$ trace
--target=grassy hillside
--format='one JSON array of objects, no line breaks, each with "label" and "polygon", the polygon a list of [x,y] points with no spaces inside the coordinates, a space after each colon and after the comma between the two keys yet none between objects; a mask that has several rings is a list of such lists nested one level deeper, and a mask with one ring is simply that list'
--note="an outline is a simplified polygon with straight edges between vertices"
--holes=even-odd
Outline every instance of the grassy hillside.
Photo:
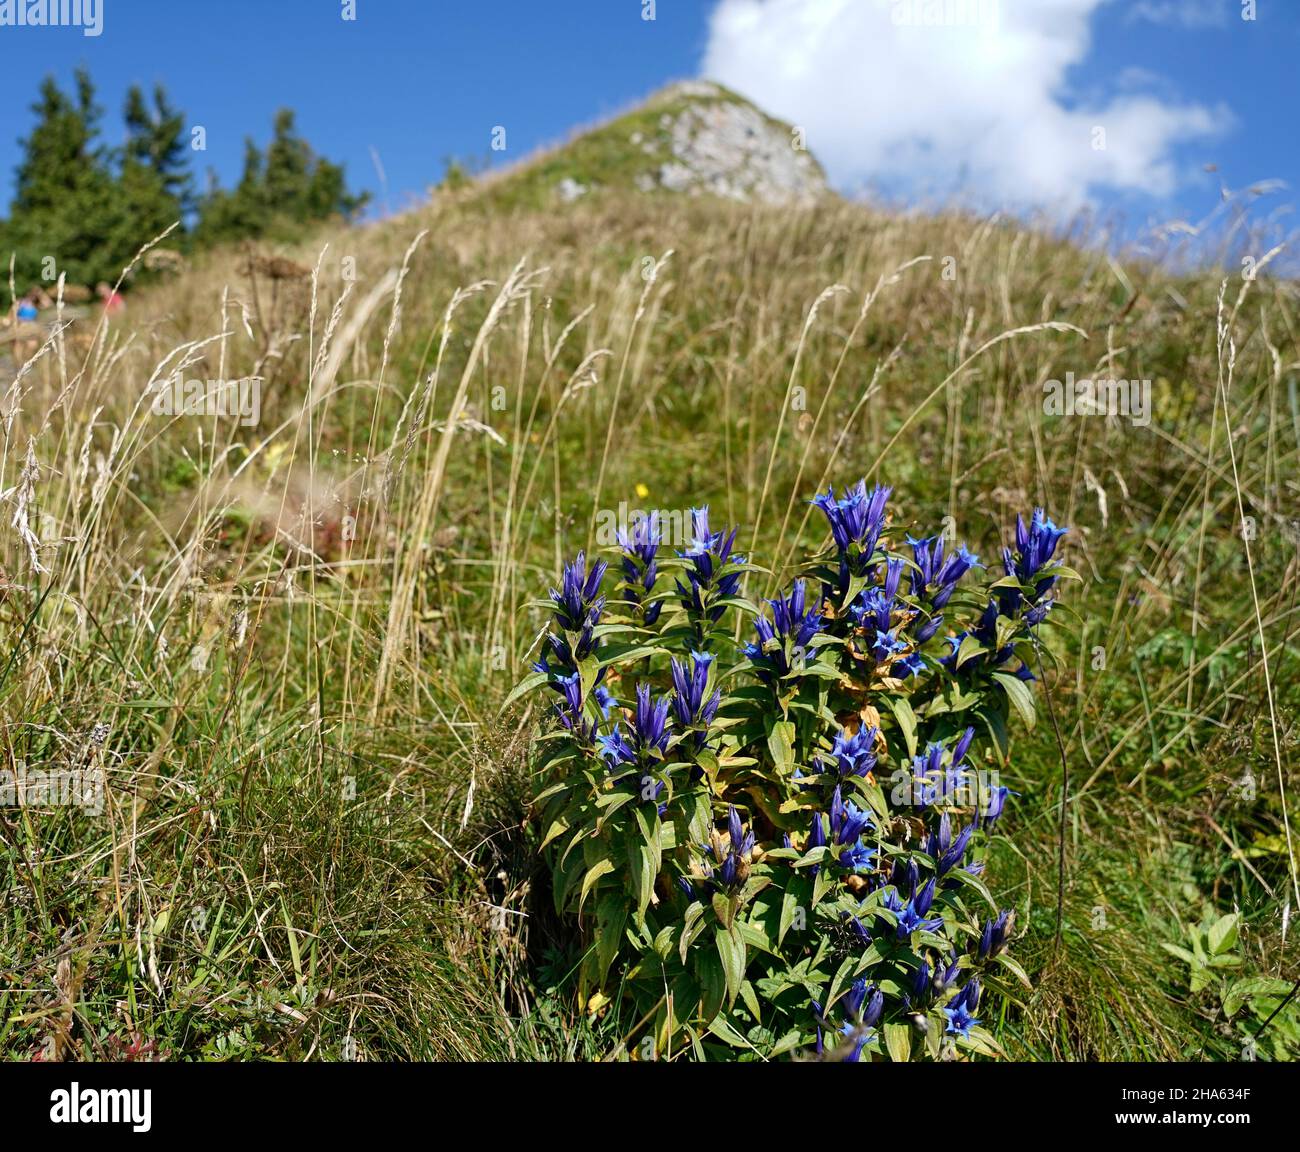
[{"label": "grassy hillside", "polygon": [[[1297,946],[1282,913],[1296,903],[1279,787],[1285,782],[1295,824],[1296,660],[1297,293],[1290,282],[1170,276],[993,220],[885,217],[848,203],[781,209],[607,189],[566,206],[496,191],[461,193],[395,221],[321,238],[293,256],[309,273],[224,254],[131,301],[123,317],[56,332],[6,391],[0,730],[6,762],[104,769],[104,809],[0,809],[0,1051],[10,1058],[594,1058],[618,1054],[635,1021],[578,1011],[566,979],[574,960],[550,909],[526,807],[533,707],[497,710],[526,667],[544,619],[526,605],[556,578],[562,559],[591,542],[598,510],[710,506],[773,571],[769,591],[825,529],[806,502],[817,488],[865,477],[894,485],[896,517],[921,524],[952,516],[960,536],[987,557],[1016,513],[1039,503],[1070,528],[1065,559],[1085,577],[1064,599],[1074,616],[1045,676],[1069,769],[1062,938],[1056,945],[1062,758],[1050,723],[1018,739],[1002,777],[1016,792],[991,869],[1026,934],[1017,947],[1036,989],[990,1024],[1010,1055],[1038,1059],[1239,1058],[1245,1034],[1212,987],[1190,991],[1188,964],[1168,951],[1209,908],[1244,915],[1234,974],[1295,978]],[[1152,380],[1151,422],[1045,415],[1042,382],[1071,372]],[[175,372],[187,379],[261,378],[260,422],[154,414],[146,389]],[[1294,1003],[1272,1024],[1259,1056],[1297,1028]]]}]

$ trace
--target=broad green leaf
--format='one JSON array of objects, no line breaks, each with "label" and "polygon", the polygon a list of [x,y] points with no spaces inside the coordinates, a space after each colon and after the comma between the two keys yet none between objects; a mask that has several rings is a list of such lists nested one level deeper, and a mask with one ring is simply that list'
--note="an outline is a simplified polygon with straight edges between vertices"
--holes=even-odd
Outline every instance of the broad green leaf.
[{"label": "broad green leaf", "polygon": [[885,1023],[884,1028],[885,1044],[891,1059],[896,1062],[906,1062],[910,1059],[912,1027],[908,1024],[898,1023]]},{"label": "broad green leaf", "polygon": [[548,673],[542,672],[533,672],[520,681],[509,694],[499,710],[499,715],[504,714],[511,705],[524,695],[545,683],[548,678]]},{"label": "broad green leaf", "polygon": [[906,741],[909,756],[915,756],[917,749],[917,721],[914,711],[906,698],[886,695],[881,697],[892,713]]},{"label": "broad green leaf", "polygon": [[730,1046],[740,1048],[749,1048],[750,1046],[742,1035],[733,1028],[721,1015],[713,1017],[709,1027],[709,1031]]},{"label": "broad green leaf", "polygon": [[596,950],[600,985],[603,985],[612,962],[617,955],[623,939],[623,932],[627,911],[626,902],[621,893],[613,892],[600,897],[596,905],[597,913]]},{"label": "broad green leaf", "polygon": [[1027,727],[1032,730],[1035,724],[1036,712],[1033,696],[1024,681],[1013,675],[1007,673],[995,672],[992,676],[1004,689],[1012,705],[1024,721]]},{"label": "broad green leaf", "polygon": [[776,721],[769,731],[767,744],[775,766],[781,771],[791,771],[794,766],[793,745],[796,732],[794,723],[788,721]]},{"label": "broad green leaf", "polygon": [[1292,987],[1291,982],[1271,977],[1247,977],[1234,982],[1223,996],[1223,1010],[1228,1017],[1234,1016],[1246,1001],[1262,997],[1280,997],[1286,995]]},{"label": "broad green leaf", "polygon": [[733,1003],[739,992],[744,976],[746,957],[746,948],[743,940],[738,932],[720,927],[716,931],[716,943],[723,967],[729,1003]]},{"label": "broad green leaf", "polygon": [[1230,913],[1219,919],[1210,929],[1208,935],[1209,950],[1212,955],[1219,956],[1235,947],[1238,939],[1240,918],[1238,913]]}]

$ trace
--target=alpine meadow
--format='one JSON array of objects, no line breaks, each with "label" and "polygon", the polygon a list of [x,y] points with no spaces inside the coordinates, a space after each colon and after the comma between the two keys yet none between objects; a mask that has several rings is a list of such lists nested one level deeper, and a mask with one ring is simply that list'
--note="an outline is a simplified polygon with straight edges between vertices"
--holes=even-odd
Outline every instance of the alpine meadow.
[{"label": "alpine meadow", "polygon": [[51,80],[14,133],[30,139],[9,218],[0,222],[8,308],[0,334],[0,755],[0,1051],[8,1061],[1282,1062],[1300,1058],[1300,882],[1300,299],[1292,248],[1248,192],[1224,193],[1220,247],[1174,230],[1159,249],[1131,244],[1091,209],[1057,215],[852,195],[804,130],[711,78],[673,83],[557,143],[501,163],[453,162],[421,201],[393,211],[298,134],[343,151],[313,120],[264,108],[238,183],[198,190],[184,166],[191,131],[164,91],[133,90],[121,135],[83,72],[68,95]]}]

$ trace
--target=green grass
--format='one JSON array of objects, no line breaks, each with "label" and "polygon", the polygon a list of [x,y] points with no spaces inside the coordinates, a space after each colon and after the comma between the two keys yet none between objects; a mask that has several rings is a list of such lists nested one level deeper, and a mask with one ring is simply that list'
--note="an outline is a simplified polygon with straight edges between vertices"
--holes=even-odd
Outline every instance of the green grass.
[{"label": "green grass", "polygon": [[[954,516],[959,534],[987,558],[1016,512],[1041,502],[1072,529],[1066,560],[1084,576],[1046,674],[1070,772],[1061,942],[1056,943],[1061,758],[1049,723],[1018,739],[1002,776],[1016,790],[991,867],[992,887],[1017,907],[1034,990],[992,1022],[1007,1052],[1023,1059],[1236,1059],[1242,1033],[1165,949],[1210,905],[1244,913],[1241,973],[1296,978],[1296,943],[1281,921],[1292,885],[1278,775],[1295,816],[1297,546],[1289,532],[1297,476],[1296,289],[1287,281],[1231,282],[1222,312],[1236,357],[1217,338],[1219,280],[1125,262],[1122,279],[1104,257],[1011,225],[952,217],[895,219],[845,204],[798,212],[618,193],[542,210],[526,181],[502,203],[503,186],[322,242],[298,257],[321,270],[314,290],[250,282],[232,258],[214,257],[166,288],[133,297],[127,319],[95,337],[82,321],[31,365],[5,443],[2,482],[40,540],[40,572],[15,527],[2,536],[0,727],[6,764],[103,768],[109,787],[105,810],[0,810],[0,1051],[7,1057],[124,1058],[142,1050],[174,1059],[617,1058],[635,1026],[616,1001],[594,1020],[576,1009],[568,976],[582,953],[576,929],[553,918],[528,816],[530,708],[497,715],[544,622],[528,605],[590,536],[597,509],[711,505],[778,577],[822,531],[804,503],[818,486],[868,475],[894,485],[896,515],[911,525]],[[153,416],[135,398],[175,348],[216,337],[190,349],[187,376],[265,377],[261,425]],[[1092,372],[1109,354],[1119,375],[1155,381],[1153,425],[1043,415],[1041,381]],[[566,159],[579,175],[614,171],[598,137]],[[1250,545],[1260,624],[1238,521],[1237,491],[1257,528]],[[396,321],[391,289],[363,308],[384,273],[406,267]],[[339,278],[341,255],[357,257],[358,284]],[[1259,633],[1266,641],[1273,698],[1265,692]],[[20,491],[29,442],[39,471]],[[1257,795],[1243,801],[1236,784],[1249,769]]]}]

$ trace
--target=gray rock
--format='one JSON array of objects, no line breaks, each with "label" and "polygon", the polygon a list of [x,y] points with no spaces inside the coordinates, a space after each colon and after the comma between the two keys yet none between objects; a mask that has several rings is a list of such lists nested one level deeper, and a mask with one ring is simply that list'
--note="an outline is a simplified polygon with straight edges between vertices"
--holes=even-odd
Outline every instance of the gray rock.
[{"label": "gray rock", "polygon": [[557,190],[562,200],[566,203],[571,203],[587,193],[587,187],[571,177],[565,176],[557,186]]}]

